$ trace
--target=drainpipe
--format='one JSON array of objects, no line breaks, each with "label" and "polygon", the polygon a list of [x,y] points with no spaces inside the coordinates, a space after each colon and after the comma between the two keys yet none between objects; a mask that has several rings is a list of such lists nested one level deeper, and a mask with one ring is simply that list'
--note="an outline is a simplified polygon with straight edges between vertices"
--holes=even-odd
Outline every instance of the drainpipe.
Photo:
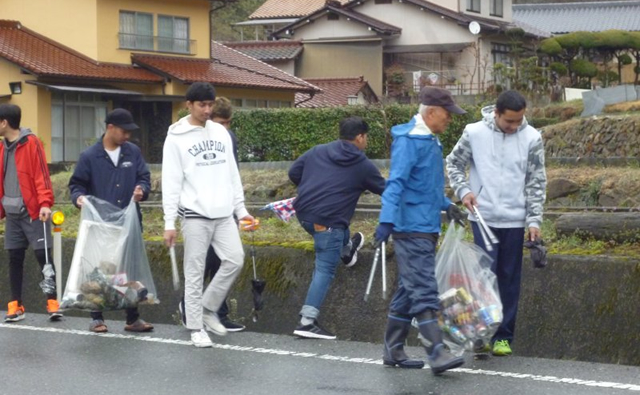
[{"label": "drainpipe", "polygon": [[298,107],[299,105],[308,101],[312,100],[315,95],[315,92],[313,92],[309,94],[309,98],[306,99],[300,102],[296,103],[294,103],[294,107]]}]

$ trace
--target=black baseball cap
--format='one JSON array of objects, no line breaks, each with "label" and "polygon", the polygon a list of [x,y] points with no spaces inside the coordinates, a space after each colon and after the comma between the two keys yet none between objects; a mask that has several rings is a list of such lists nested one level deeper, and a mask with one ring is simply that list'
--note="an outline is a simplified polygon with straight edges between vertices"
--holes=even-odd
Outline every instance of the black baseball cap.
[{"label": "black baseball cap", "polygon": [[451,113],[460,114],[466,114],[466,111],[460,107],[455,102],[449,90],[427,86],[421,89],[419,96],[421,105],[436,106],[442,107]]},{"label": "black baseball cap", "polygon": [[135,123],[131,114],[128,110],[120,108],[114,110],[107,114],[105,121],[106,124],[112,124],[121,128],[127,131],[131,131],[139,129],[139,126]]}]

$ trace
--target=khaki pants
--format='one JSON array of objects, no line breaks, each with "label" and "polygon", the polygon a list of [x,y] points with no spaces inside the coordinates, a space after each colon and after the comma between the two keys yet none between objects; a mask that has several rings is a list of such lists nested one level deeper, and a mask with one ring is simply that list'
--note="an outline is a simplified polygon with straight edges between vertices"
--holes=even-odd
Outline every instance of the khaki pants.
[{"label": "khaki pants", "polygon": [[[205,219],[187,218],[182,221],[182,231],[184,239],[185,311],[188,329],[198,330],[203,328],[202,318],[203,307],[210,311],[217,312],[241,270],[244,262],[244,253],[237,226],[232,216],[211,220]],[[220,268],[203,293],[204,272],[207,250],[211,244],[221,260]]]}]

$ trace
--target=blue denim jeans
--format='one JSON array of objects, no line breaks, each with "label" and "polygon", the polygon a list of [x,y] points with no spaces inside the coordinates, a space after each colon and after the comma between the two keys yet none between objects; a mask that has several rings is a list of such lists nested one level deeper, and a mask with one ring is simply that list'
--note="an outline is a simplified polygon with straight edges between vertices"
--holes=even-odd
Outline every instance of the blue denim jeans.
[{"label": "blue denim jeans", "polygon": [[301,226],[314,238],[315,260],[315,266],[305,302],[300,312],[301,316],[312,319],[316,319],[333,280],[343,251],[350,244],[349,229],[328,228],[324,231],[315,231],[313,223],[304,221],[300,221]]}]

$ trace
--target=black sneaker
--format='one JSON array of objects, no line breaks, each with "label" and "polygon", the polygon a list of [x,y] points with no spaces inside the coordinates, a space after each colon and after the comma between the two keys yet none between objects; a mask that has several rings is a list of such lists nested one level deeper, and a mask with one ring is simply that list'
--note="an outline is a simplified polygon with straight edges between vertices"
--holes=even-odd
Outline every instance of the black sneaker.
[{"label": "black sneaker", "polygon": [[352,267],[357,261],[357,254],[364,244],[365,240],[364,236],[361,232],[357,232],[351,239],[351,249],[349,255],[343,256],[341,258],[346,267]]},{"label": "black sneaker", "polygon": [[245,326],[238,323],[232,321],[227,317],[220,317],[220,321],[225,328],[226,328],[228,332],[238,332],[242,331],[246,328]]},{"label": "black sneaker", "polygon": [[336,339],[336,336],[328,331],[319,326],[319,325],[316,319],[312,324],[308,325],[299,325],[293,333],[297,336],[304,338],[325,339],[331,340]]}]

